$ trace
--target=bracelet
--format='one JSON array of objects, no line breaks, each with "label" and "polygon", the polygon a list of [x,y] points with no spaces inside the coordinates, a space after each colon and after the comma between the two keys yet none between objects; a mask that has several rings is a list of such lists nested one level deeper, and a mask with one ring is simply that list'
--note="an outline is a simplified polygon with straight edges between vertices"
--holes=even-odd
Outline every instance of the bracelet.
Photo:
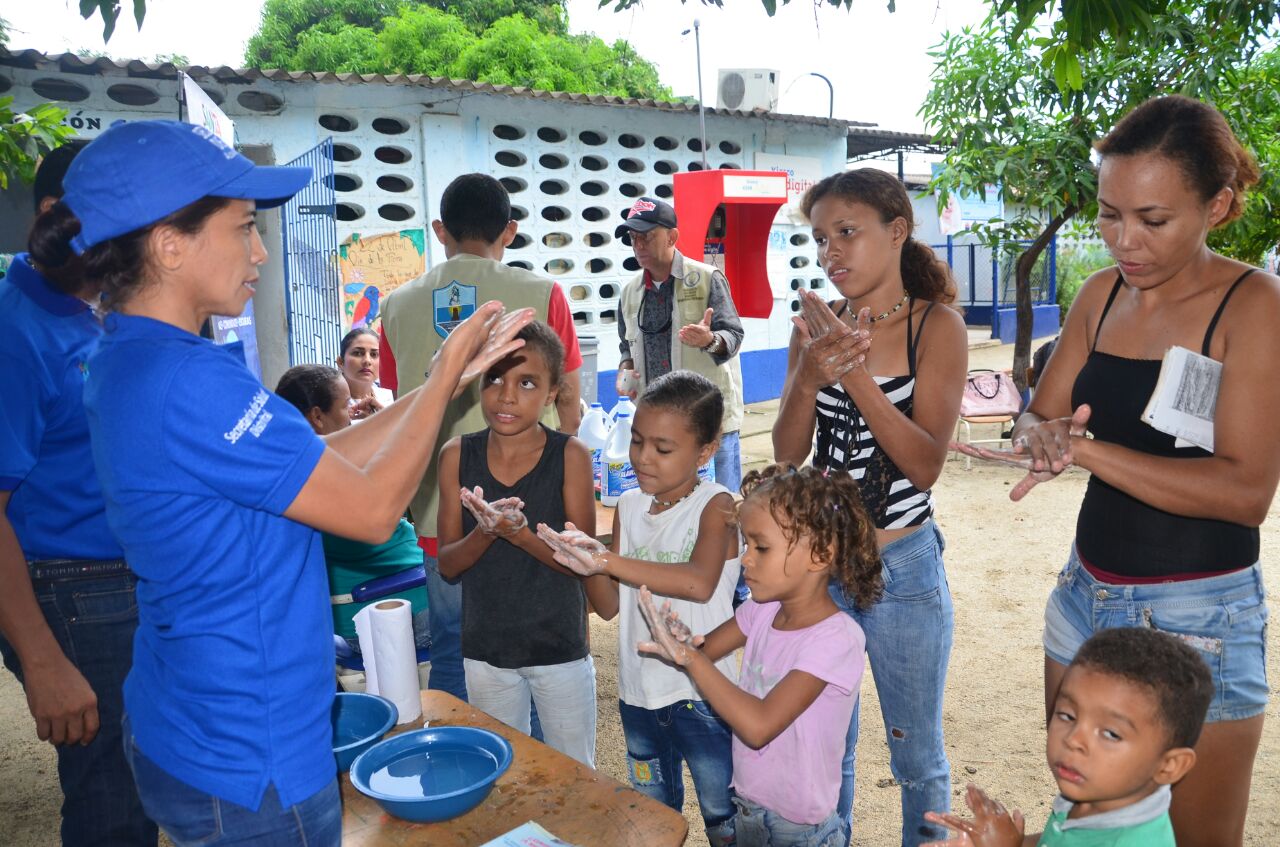
[{"label": "bracelet", "polygon": [[703,353],[714,354],[714,351],[718,348],[720,340],[719,336],[713,333],[712,341],[707,345],[701,348],[700,348]]}]

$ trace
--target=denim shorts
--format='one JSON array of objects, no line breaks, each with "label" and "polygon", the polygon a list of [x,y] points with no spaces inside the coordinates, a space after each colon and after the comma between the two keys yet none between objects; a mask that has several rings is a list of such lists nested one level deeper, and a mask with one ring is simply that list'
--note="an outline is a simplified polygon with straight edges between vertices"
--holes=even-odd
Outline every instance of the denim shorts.
[{"label": "denim shorts", "polygon": [[1224,575],[1184,581],[1136,585],[1114,585],[1098,581],[1084,568],[1074,547],[1046,606],[1043,642],[1047,657],[1066,666],[1084,641],[1097,630],[1118,627],[1144,627],[1170,633],[1196,649],[1210,669],[1215,689],[1206,722],[1242,720],[1264,713],[1269,693],[1266,671],[1266,633],[1268,616],[1260,564]]},{"label": "denim shorts", "polygon": [[849,843],[849,830],[845,821],[834,809],[826,820],[817,824],[796,823],[741,796],[735,796],[733,801],[737,809],[735,821],[736,842],[739,847],[842,847]]}]

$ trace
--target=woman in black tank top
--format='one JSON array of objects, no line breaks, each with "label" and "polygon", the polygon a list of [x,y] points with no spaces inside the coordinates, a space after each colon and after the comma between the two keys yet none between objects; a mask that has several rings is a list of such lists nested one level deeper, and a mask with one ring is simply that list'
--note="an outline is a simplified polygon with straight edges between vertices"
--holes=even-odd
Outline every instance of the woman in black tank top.
[{"label": "woman in black tank top", "polygon": [[[886,587],[882,601],[862,610],[835,587],[832,598],[862,627],[885,726],[894,728],[888,743],[893,771],[902,783],[903,845],[915,845],[945,837],[945,832],[922,817],[937,804],[950,807],[950,772],[942,733],[942,699],[954,618],[942,560],[943,539],[934,522],[930,489],[942,469],[956,424],[967,364],[967,337],[962,318],[952,309],[935,307],[953,301],[956,289],[949,270],[926,245],[912,238],[913,214],[906,190],[890,173],[861,168],[824,179],[808,192],[801,206],[811,222],[820,263],[842,298],[829,305],[811,292],[801,291],[804,317],[795,319],[781,404],[773,435],[776,461],[800,464],[814,449],[814,466],[852,475],[875,522]],[[848,737],[838,812],[849,817],[859,710],[855,710]]]},{"label": "woman in black tank top", "polygon": [[[1100,144],[1098,228],[1117,265],[1094,274],[1080,291],[1031,403],[1014,428],[1015,454],[1030,471],[1010,495],[1016,500],[1073,464],[1093,473],[1078,520],[1075,548],[1046,612],[1046,708],[1051,716],[1066,664],[1094,629],[1126,625],[1164,629],[1198,648],[1213,673],[1216,690],[1197,749],[1198,762],[1173,793],[1172,818],[1179,846],[1242,844],[1253,759],[1258,748],[1267,696],[1264,655],[1266,609],[1257,564],[1259,530],[1280,479],[1280,441],[1274,433],[1280,402],[1274,364],[1280,359],[1280,280],[1210,251],[1207,232],[1240,215],[1245,189],[1257,179],[1257,168],[1213,107],[1180,96],[1151,100],[1130,114]],[[1211,452],[1189,445],[1141,420],[1167,350],[1175,344],[1222,363]]]}]

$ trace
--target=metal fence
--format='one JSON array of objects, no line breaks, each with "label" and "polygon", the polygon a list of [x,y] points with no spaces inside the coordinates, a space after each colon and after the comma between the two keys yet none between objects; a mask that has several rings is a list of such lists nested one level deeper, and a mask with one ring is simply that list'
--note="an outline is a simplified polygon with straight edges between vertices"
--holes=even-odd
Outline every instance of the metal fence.
[{"label": "metal fence", "polygon": [[[951,267],[958,286],[957,302],[960,306],[990,314],[993,330],[998,329],[1001,309],[1013,308],[1016,298],[1016,261],[1021,252],[1031,245],[1032,241],[1017,241],[1018,251],[996,250],[979,243],[956,244],[949,238],[947,243],[929,245]],[[1037,259],[1029,279],[1033,304],[1055,303],[1057,298],[1056,281],[1057,238],[1055,237]]]},{"label": "metal fence", "polygon": [[309,184],[282,208],[286,304],[290,364],[330,364],[336,358],[342,334],[340,279],[335,211],[334,170],[332,137],[287,164],[312,168],[313,176]]}]

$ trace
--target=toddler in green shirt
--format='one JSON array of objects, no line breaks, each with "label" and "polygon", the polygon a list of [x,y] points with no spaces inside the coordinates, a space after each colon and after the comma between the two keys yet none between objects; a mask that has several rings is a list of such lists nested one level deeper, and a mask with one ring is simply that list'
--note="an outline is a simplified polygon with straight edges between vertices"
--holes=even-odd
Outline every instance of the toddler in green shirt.
[{"label": "toddler in green shirt", "polygon": [[925,817],[957,834],[926,847],[1172,847],[1176,841],[1168,812],[1172,787],[1196,764],[1195,749],[1214,690],[1209,670],[1195,650],[1178,638],[1149,628],[1118,628],[1099,631],[1081,647],[1063,678],[1047,726],[1047,759],[1059,789],[1043,833],[1026,836],[1023,816],[1017,809],[1011,813],[976,786],[968,785],[967,802],[975,817],[968,821],[949,813],[928,812]]}]

